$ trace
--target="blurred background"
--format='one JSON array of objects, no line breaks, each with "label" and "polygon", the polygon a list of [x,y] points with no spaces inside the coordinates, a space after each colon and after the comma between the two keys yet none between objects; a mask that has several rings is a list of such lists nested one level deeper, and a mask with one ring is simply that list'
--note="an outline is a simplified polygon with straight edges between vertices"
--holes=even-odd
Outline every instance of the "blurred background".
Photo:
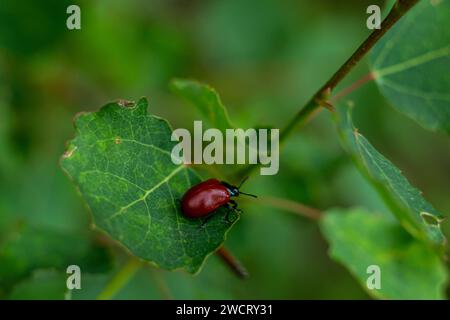
[{"label": "blurred background", "polygon": [[[74,134],[72,119],[77,112],[96,110],[109,101],[120,99],[135,100],[142,96],[148,96],[150,112],[169,120],[173,127],[190,127],[199,114],[190,106],[171,93],[168,86],[171,79],[176,77],[193,78],[211,85],[219,92],[234,124],[242,128],[265,126],[280,128],[286,123],[368,35],[366,7],[371,4],[384,5],[384,1],[364,0],[285,0],[164,0],[26,1],[0,0],[0,298],[64,298],[66,267],[70,264],[82,264],[82,289],[72,292],[72,299],[94,299],[126,259],[126,253],[102,234],[92,230],[90,214],[58,163],[66,143]],[[370,298],[347,270],[327,257],[327,245],[314,222],[287,212],[242,200],[243,216],[229,234],[226,245],[250,271],[250,278],[244,282],[235,277],[216,255],[208,258],[202,271],[196,276],[150,268],[142,269],[115,297],[121,299],[366,299]],[[361,205],[376,211],[387,212],[378,196],[359,174],[341,148],[329,113],[324,112],[289,140],[280,157],[280,170],[277,176],[253,176],[246,187],[249,192],[292,200],[320,209]],[[393,161],[436,208],[447,215],[450,211],[450,141],[446,135],[427,131],[392,109],[379,93],[374,83],[370,83],[346,98],[355,102],[355,124],[380,152]],[[72,3],[81,7],[81,30],[68,30],[66,9]],[[363,62],[342,84],[348,85],[368,72],[367,62]],[[443,227],[448,238],[450,229],[447,221]]]}]

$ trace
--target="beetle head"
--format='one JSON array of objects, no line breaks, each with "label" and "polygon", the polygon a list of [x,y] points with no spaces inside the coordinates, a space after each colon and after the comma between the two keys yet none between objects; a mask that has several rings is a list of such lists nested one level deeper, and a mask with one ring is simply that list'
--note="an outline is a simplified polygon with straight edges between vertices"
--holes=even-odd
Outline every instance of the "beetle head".
[{"label": "beetle head", "polygon": [[240,189],[244,183],[248,178],[248,176],[244,178],[239,185],[240,186],[236,186],[226,183],[228,182],[222,182],[223,185],[227,188],[229,192],[231,197],[236,197],[240,195],[241,194],[257,198],[257,196],[252,194],[247,193],[240,191]]}]

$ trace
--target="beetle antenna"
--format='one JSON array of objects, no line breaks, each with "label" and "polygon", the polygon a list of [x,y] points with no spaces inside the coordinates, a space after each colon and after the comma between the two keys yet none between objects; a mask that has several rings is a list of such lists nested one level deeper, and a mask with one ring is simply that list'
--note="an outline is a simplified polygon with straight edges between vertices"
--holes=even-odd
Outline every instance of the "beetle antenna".
[{"label": "beetle antenna", "polygon": [[257,196],[252,194],[241,192],[238,193],[241,194],[242,194],[256,198],[259,198]]},{"label": "beetle antenna", "polygon": [[245,176],[247,177],[244,177],[242,181],[240,183],[238,187],[238,189],[240,189],[244,183],[248,180],[249,176]]}]

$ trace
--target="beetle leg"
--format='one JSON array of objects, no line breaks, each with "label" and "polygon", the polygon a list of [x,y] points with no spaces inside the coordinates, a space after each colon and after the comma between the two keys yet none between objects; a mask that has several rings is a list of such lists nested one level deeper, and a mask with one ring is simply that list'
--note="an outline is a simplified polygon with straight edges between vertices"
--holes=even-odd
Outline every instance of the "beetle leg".
[{"label": "beetle leg", "polygon": [[225,220],[229,223],[230,223],[234,222],[229,219],[229,215],[231,211],[234,211],[240,214],[243,211],[237,207],[237,205],[236,201],[232,200],[231,200],[226,204],[227,208],[227,213],[225,217]]},{"label": "beetle leg", "polygon": [[204,228],[207,222],[213,215],[214,214],[211,214],[209,215],[205,218],[203,220],[200,226],[200,227]]},{"label": "beetle leg", "polygon": [[230,200],[229,202],[231,205],[231,209],[236,212],[240,214],[241,212],[242,214],[242,210],[239,207],[238,209],[238,205],[235,200]]},{"label": "beetle leg", "polygon": [[227,204],[227,212],[224,219],[226,222],[230,223],[233,221],[230,221],[229,216],[230,213],[232,209],[230,205]]}]

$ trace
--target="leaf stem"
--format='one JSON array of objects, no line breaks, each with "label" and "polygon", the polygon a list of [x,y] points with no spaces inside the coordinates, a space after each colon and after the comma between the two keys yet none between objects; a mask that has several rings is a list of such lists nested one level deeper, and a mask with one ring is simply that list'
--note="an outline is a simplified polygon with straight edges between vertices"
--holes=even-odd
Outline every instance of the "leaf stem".
[{"label": "leaf stem", "polygon": [[136,273],[140,268],[142,266],[142,262],[136,258],[132,257],[122,268],[119,272],[117,272],[107,284],[101,293],[97,296],[97,300],[108,300],[115,296],[130,280]]},{"label": "leaf stem", "polygon": [[382,23],[380,29],[375,29],[369,36],[357,49],[351,56],[333,75],[313,96],[307,103],[285,127],[281,132],[280,137],[280,143],[284,142],[289,135],[298,127],[306,123],[314,115],[315,111],[326,104],[326,100],[330,95],[333,89],[336,87],[373,47],[384,35],[384,34],[394,26],[396,22],[418,2],[418,0],[397,0],[397,2]]},{"label": "leaf stem", "polygon": [[149,271],[149,272],[155,283],[158,291],[159,291],[161,297],[165,300],[173,300],[173,297],[171,293],[170,289],[167,284],[164,280],[161,270],[158,270],[150,266]]},{"label": "leaf stem", "polygon": [[267,205],[276,208],[284,210],[312,220],[318,220],[322,217],[322,212],[318,209],[310,207],[298,202],[286,199],[274,197],[258,197],[258,199],[248,199],[258,203],[262,205]]},{"label": "leaf stem", "polygon": [[359,79],[349,86],[345,88],[330,98],[330,102],[332,105],[344,97],[348,95],[362,86],[368,82],[373,80],[375,79],[375,75],[372,71],[361,78]]},{"label": "leaf stem", "polygon": [[244,279],[248,278],[249,275],[247,270],[246,269],[238,259],[233,256],[229,250],[222,246],[216,252],[216,253],[231,269],[239,278]]}]

